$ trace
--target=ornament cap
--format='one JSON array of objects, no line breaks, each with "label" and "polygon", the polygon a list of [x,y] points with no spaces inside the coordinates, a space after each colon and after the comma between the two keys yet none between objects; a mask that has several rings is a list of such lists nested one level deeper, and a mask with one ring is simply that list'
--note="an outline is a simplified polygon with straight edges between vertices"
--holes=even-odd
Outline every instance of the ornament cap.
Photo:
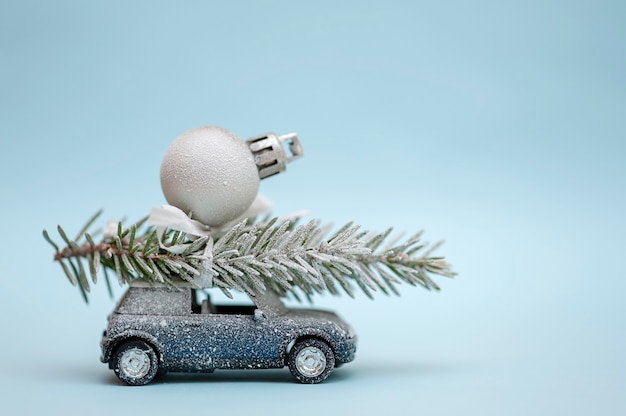
[{"label": "ornament cap", "polygon": [[[267,133],[250,138],[246,142],[252,153],[259,172],[259,177],[262,179],[277,174],[286,170],[286,164],[303,156],[302,147],[295,132],[279,136],[273,133]],[[283,143],[287,143],[290,154],[288,156],[283,147]]]}]

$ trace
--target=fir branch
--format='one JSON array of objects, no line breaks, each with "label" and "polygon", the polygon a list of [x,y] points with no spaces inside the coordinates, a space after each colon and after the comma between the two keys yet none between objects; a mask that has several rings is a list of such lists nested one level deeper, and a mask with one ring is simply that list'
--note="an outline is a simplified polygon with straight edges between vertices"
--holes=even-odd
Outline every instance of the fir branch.
[{"label": "fir branch", "polygon": [[270,289],[282,297],[290,295],[299,300],[302,293],[308,299],[312,294],[327,292],[336,295],[342,291],[353,298],[357,286],[370,298],[376,292],[400,294],[396,286],[402,283],[422,286],[427,289],[440,290],[430,277],[436,275],[452,278],[455,274],[441,257],[433,257],[426,244],[420,241],[421,232],[399,244],[399,239],[391,239],[384,248],[380,249],[391,233],[391,228],[381,233],[360,231],[359,227],[349,223],[335,232],[331,237],[325,238],[326,229],[314,220],[297,226],[297,220],[280,222],[275,218],[261,220],[250,225],[245,220],[211,237],[193,238],[183,232],[167,229],[159,239],[154,228],[145,225],[145,219],[128,227],[119,222],[114,236],[106,236],[98,243],[94,242],[88,230],[100,213],[89,219],[74,241],[69,239],[66,232],[59,225],[58,232],[66,246],[61,250],[44,229],[43,236],[55,249],[54,260],[59,262],[71,283],[78,286],[86,301],[90,288],[87,269],[93,284],[101,268],[110,294],[109,270],[116,274],[120,285],[129,284],[136,280],[175,286],[182,282],[199,287],[218,287],[227,295],[231,289],[258,294]]}]

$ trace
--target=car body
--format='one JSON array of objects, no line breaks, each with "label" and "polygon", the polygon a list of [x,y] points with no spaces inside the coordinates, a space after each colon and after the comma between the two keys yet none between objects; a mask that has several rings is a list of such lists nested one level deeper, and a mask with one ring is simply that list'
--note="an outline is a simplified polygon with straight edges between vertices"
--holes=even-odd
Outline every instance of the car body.
[{"label": "car body", "polygon": [[[256,305],[213,305],[207,295],[190,287],[131,286],[120,300],[115,310],[109,317],[109,323],[101,342],[102,353],[101,361],[108,364],[122,381],[131,385],[140,385],[149,383],[158,372],[212,372],[216,369],[260,369],[289,367],[294,376],[302,383],[318,383],[328,377],[335,367],[353,360],[356,348],[356,336],[350,326],[332,312],[309,309],[292,309],[284,307],[277,296],[251,297]],[[200,295],[206,297],[201,301],[196,300]]]}]

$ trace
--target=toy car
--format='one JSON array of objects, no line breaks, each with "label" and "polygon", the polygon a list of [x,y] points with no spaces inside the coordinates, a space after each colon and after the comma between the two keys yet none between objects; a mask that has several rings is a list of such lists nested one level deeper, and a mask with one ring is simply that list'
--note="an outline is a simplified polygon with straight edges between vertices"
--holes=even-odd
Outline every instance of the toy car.
[{"label": "toy car", "polygon": [[190,287],[131,286],[123,296],[112,314],[101,342],[102,353],[101,361],[109,366],[122,381],[130,385],[143,385],[149,383],[157,373],[176,372],[212,372],[216,369],[260,369],[288,367],[297,380],[303,383],[318,383],[326,379],[335,367],[353,360],[356,348],[356,336],[350,326],[332,312],[309,309],[291,309],[284,306],[277,296],[250,297],[256,305],[213,305],[206,293]]}]

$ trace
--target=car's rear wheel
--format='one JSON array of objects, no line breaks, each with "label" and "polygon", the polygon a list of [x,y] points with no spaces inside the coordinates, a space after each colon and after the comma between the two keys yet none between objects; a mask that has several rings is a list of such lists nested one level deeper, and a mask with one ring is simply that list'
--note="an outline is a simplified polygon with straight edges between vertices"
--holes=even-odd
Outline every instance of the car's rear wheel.
[{"label": "car's rear wheel", "polygon": [[296,379],[302,383],[310,384],[319,383],[327,378],[333,370],[335,365],[335,357],[333,351],[327,343],[319,339],[313,338],[308,338],[295,343],[289,354],[288,361],[289,369]]},{"label": "car's rear wheel", "polygon": [[121,345],[116,351],[113,358],[113,369],[120,380],[129,385],[144,385],[150,382],[156,376],[158,369],[158,361],[156,353],[152,347],[143,341],[136,340],[127,342]]}]

